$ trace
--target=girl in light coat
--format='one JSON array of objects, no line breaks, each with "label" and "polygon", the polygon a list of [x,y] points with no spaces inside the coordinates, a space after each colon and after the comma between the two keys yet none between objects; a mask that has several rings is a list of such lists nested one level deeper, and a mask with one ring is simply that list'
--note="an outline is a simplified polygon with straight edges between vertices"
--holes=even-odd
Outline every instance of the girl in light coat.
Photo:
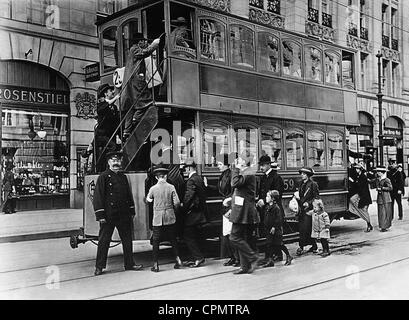
[{"label": "girl in light coat", "polygon": [[321,199],[315,199],[313,202],[313,210],[305,213],[312,216],[312,227],[311,238],[316,239],[320,239],[323,248],[322,257],[326,257],[330,254],[328,240],[330,237],[330,221],[328,213],[325,212],[323,202]]}]

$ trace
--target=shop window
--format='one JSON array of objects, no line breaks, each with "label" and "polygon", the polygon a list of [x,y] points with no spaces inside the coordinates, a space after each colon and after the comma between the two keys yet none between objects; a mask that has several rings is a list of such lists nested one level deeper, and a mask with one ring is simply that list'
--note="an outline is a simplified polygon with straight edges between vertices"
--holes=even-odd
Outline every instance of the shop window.
[{"label": "shop window", "polygon": [[306,76],[308,79],[318,81],[322,81],[322,54],[320,50],[314,47],[307,47],[305,51]]},{"label": "shop window", "polygon": [[296,129],[291,129],[286,131],[286,159],[287,169],[292,168],[299,168],[304,166],[304,145],[303,147],[304,139],[304,135],[303,131]]},{"label": "shop window", "polygon": [[246,27],[239,25],[230,25],[230,35],[231,57],[231,65],[236,66],[254,68],[254,32],[250,29]]},{"label": "shop window", "polygon": [[135,44],[137,44],[137,42],[134,37],[139,31],[138,26],[138,21],[137,19],[133,19],[125,23],[122,27],[122,35],[123,57],[123,61],[124,61],[123,65],[126,65],[129,53],[129,49]]},{"label": "shop window", "polygon": [[329,84],[339,85],[340,83],[340,60],[338,55],[328,52],[326,52],[325,55],[325,75],[324,73],[325,82]]},{"label": "shop window", "polygon": [[341,133],[335,132],[329,132],[328,135],[328,164],[329,168],[340,168],[344,167],[344,147],[343,136]]},{"label": "shop window", "polygon": [[13,126],[4,126],[2,129],[2,148],[13,150],[13,156],[12,160],[15,167],[16,183],[16,191],[21,196],[37,194],[65,194],[69,193],[69,171],[68,114],[56,113],[47,113],[43,112],[35,113],[26,111],[10,109],[5,109],[2,114],[10,114],[15,121]]},{"label": "shop window", "polygon": [[258,59],[258,65],[259,71],[266,71],[276,73],[280,72],[279,48],[279,39],[275,36],[269,33],[265,32],[259,32],[258,35],[257,49]]},{"label": "shop window", "polygon": [[282,165],[282,132],[280,129],[270,128],[261,128],[261,155],[267,155],[271,157],[272,161],[276,162],[280,168]]},{"label": "shop window", "polygon": [[217,169],[217,161],[224,161],[224,154],[229,154],[229,129],[227,125],[223,123],[214,121],[208,121],[203,124],[203,137],[204,167],[210,169]]},{"label": "shop window", "polygon": [[354,73],[354,54],[350,52],[344,51],[342,53],[342,74],[343,86],[347,88],[354,89],[354,84],[355,80]]},{"label": "shop window", "polygon": [[103,40],[102,44],[103,46],[102,50],[103,58],[103,71],[110,71],[118,66],[117,41],[117,27],[113,26],[103,31],[103,35],[102,36]]},{"label": "shop window", "polygon": [[294,77],[302,78],[301,59],[301,46],[294,42],[289,40],[282,40],[283,63],[283,74]]},{"label": "shop window", "polygon": [[253,156],[253,160],[250,166],[257,166],[258,162],[258,130],[254,127],[248,124],[236,124],[234,127],[233,144],[234,152],[237,152],[239,154],[247,150]]},{"label": "shop window", "polygon": [[200,53],[202,58],[204,58],[222,62],[226,62],[226,57],[225,48],[226,44],[225,35],[225,26],[220,22],[216,20],[208,18],[199,18],[200,32]]},{"label": "shop window", "polygon": [[308,166],[316,168],[325,168],[326,164],[325,163],[325,136],[323,132],[317,131],[309,131],[307,137]]}]

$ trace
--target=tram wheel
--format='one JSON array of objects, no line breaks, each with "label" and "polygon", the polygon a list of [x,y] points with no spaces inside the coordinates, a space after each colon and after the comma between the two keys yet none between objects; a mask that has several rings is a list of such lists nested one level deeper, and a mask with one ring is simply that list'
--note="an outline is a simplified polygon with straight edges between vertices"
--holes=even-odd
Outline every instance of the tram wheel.
[{"label": "tram wheel", "polygon": [[78,235],[72,235],[70,238],[70,245],[72,249],[78,248]]}]

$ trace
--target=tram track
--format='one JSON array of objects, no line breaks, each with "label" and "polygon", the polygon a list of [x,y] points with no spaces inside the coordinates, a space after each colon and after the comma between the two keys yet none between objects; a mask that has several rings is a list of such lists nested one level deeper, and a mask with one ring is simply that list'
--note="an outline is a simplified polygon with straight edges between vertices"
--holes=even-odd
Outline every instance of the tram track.
[{"label": "tram track", "polygon": [[[229,274],[233,271],[229,268],[229,270],[207,274],[169,282],[144,287],[136,289],[122,291],[111,294],[93,298],[91,300],[105,299],[132,293],[140,292],[157,288],[169,286],[177,284],[186,283],[201,279],[209,278],[225,274]],[[332,254],[340,251],[353,249],[355,247],[359,247],[369,243],[370,244],[404,237],[409,235],[409,231],[404,233],[376,239],[369,239],[361,241],[348,243],[337,246],[331,246]],[[261,298],[262,299],[268,299],[303,290],[312,287],[331,282],[348,277],[351,274],[343,276],[336,277],[304,286]],[[402,261],[409,260],[409,256],[393,261],[359,271],[362,272],[366,272],[389,265],[394,263],[398,263]],[[20,272],[46,268],[50,265],[42,265],[30,268],[20,269],[0,272],[0,274],[5,274],[15,272]],[[94,258],[71,262],[65,262],[57,264],[53,264],[53,266],[66,266],[90,262],[95,262]],[[96,278],[92,275],[83,276],[61,280],[60,283],[68,283],[87,279]],[[44,286],[43,282],[40,284],[35,284],[24,286],[24,288],[20,287],[0,290],[0,292],[16,291],[16,290],[40,287]],[[115,270],[110,270],[106,271],[105,275],[112,275],[123,272],[122,268]],[[163,265],[172,263],[172,261],[167,262],[162,262]],[[406,226],[409,222],[400,224]]]}]

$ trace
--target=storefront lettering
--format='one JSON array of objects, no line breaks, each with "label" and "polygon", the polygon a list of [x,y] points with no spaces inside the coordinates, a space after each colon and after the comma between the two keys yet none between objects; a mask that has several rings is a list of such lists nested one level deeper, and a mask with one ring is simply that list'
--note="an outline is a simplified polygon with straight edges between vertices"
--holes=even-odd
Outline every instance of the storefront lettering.
[{"label": "storefront lettering", "polygon": [[33,103],[53,104],[60,105],[69,105],[69,94],[67,93],[50,92],[42,91],[36,89],[28,90],[14,88],[0,85],[0,100],[5,101]]}]

